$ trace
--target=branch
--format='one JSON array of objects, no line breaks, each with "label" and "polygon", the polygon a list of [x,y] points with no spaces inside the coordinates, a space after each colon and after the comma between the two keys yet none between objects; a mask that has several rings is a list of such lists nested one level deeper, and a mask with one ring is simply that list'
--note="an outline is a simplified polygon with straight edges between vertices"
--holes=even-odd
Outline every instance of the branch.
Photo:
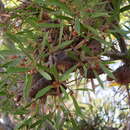
[{"label": "branch", "polygon": [[126,61],[130,60],[127,53],[122,53],[118,52],[118,53],[111,52],[107,52],[102,55],[107,56],[113,59],[114,60],[126,60]]},{"label": "branch", "polygon": [[115,35],[119,43],[120,48],[122,53],[127,52],[127,49],[125,41],[123,37],[120,33],[115,33]]},{"label": "branch", "polygon": [[128,104],[130,108],[130,94],[129,89],[129,85],[126,85],[126,89],[128,98]]}]

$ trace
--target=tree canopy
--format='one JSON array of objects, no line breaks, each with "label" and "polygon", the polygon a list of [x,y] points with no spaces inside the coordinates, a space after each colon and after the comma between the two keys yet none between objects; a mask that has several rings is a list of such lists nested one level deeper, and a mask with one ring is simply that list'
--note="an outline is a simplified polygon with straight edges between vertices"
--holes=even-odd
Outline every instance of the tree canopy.
[{"label": "tree canopy", "polygon": [[[130,103],[129,82],[130,84],[130,49],[129,45],[130,37],[130,0],[20,0],[0,1],[0,111],[10,115],[16,124],[15,129],[35,129],[66,130],[103,130],[123,128],[127,119]],[[125,95],[123,98],[125,104],[124,108],[120,102],[108,101],[104,99],[93,99],[92,93],[96,95],[96,90],[100,87],[100,91],[111,86],[117,86],[121,93]],[[86,103],[83,103],[83,97],[86,97]],[[115,113],[120,113],[118,117],[117,118]],[[112,68],[116,65],[116,69]]]}]

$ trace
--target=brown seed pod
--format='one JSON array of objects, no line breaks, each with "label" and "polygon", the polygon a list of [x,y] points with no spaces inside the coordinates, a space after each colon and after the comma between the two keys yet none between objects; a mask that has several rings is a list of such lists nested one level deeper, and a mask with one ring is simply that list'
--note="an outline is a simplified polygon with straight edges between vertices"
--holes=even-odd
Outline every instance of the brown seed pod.
[{"label": "brown seed pod", "polygon": [[58,96],[60,93],[61,95],[62,90],[61,92],[60,86],[63,86],[66,90],[66,87],[62,84],[61,84],[53,79],[52,80],[48,80],[43,77],[40,73],[36,73],[38,74],[34,74],[33,77],[32,83],[32,87],[29,93],[29,97],[31,98],[35,98],[36,94],[42,89],[50,85],[54,87],[48,92],[47,91],[46,97],[47,95],[51,95]]},{"label": "brown seed pod", "polygon": [[63,73],[72,67],[77,64],[77,61],[74,59],[68,56],[67,53],[63,52],[65,51],[61,51],[55,54],[55,59],[56,57],[55,61],[58,71],[63,72]]},{"label": "brown seed pod", "polygon": [[40,73],[37,73],[33,75],[32,83],[32,87],[29,93],[29,97],[34,98],[38,92],[39,91],[43,88],[47,87],[47,86],[52,84],[53,81],[45,79]]},{"label": "brown seed pod", "polygon": [[87,45],[87,47],[91,50],[92,54],[92,55],[96,55],[101,53],[102,49],[101,44],[100,42],[94,39],[90,39]]},{"label": "brown seed pod", "polygon": [[[113,73],[115,77],[117,82],[123,85],[128,85],[126,84],[130,83],[130,67],[126,65],[124,65],[118,68],[118,69],[113,72]],[[111,79],[112,81],[112,79],[108,77],[109,82]]]}]

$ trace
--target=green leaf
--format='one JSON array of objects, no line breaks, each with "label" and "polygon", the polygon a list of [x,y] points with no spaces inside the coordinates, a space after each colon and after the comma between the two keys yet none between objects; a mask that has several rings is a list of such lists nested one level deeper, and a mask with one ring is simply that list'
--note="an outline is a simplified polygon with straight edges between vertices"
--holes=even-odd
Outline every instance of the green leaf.
[{"label": "green leaf", "polygon": [[4,91],[0,91],[0,96],[6,96],[8,94]]},{"label": "green leaf", "polygon": [[29,90],[31,86],[32,82],[32,76],[28,74],[26,74],[25,85],[23,89],[23,94],[25,99],[27,99],[29,94]]},{"label": "green leaf", "polygon": [[130,10],[130,5],[126,5],[128,6],[123,7],[120,9],[120,13],[122,13],[126,11]]},{"label": "green leaf", "polygon": [[52,80],[51,76],[46,72],[42,70],[39,70],[40,74],[45,78],[48,80]]},{"label": "green leaf", "polygon": [[38,125],[43,123],[45,121],[43,120],[39,120],[37,121],[30,126],[30,128],[34,128]]},{"label": "green leaf", "polygon": [[17,115],[29,114],[28,113],[29,111],[24,108],[19,108],[12,114]]},{"label": "green leaf", "polygon": [[16,130],[18,130],[24,127],[25,126],[31,125],[30,124],[32,121],[32,117],[28,118],[30,119],[26,119],[21,122],[21,123],[16,126]]},{"label": "green leaf", "polygon": [[71,72],[72,72],[76,69],[77,65],[76,65],[72,67],[68,70],[61,76],[60,80],[63,81],[67,80],[69,77]]},{"label": "green leaf", "polygon": [[36,126],[41,125],[43,125],[43,122],[46,121],[50,121],[51,122],[49,118],[51,118],[51,114],[47,114],[49,115],[44,115],[41,117],[40,115],[41,118],[33,123],[30,127],[31,128],[36,128]]},{"label": "green leaf", "polygon": [[60,7],[60,9],[64,11],[66,13],[72,16],[73,16],[72,12],[71,11],[67,6],[67,5],[63,3],[58,0],[50,0],[46,1],[46,4],[50,5],[54,5],[55,6]]},{"label": "green leaf", "polygon": [[21,61],[18,59],[15,60],[7,62],[6,63],[1,65],[1,67],[5,67],[6,68],[11,66],[15,66]]},{"label": "green leaf", "polygon": [[93,28],[93,27],[86,24],[82,26],[84,26],[84,27],[93,33],[97,36],[99,35],[99,33],[97,29]]},{"label": "green leaf", "polygon": [[37,93],[35,97],[37,98],[35,99],[37,99],[43,96],[48,92],[49,92],[52,87],[53,86],[49,86],[47,87],[46,87],[42,89]]},{"label": "green leaf", "polygon": [[14,50],[0,50],[0,55],[8,56],[9,55],[14,55],[22,53],[21,52],[17,50],[13,49]]},{"label": "green leaf", "polygon": [[16,67],[11,66],[7,68],[6,72],[11,73],[26,72],[29,71],[29,68]]},{"label": "green leaf", "polygon": [[96,12],[91,14],[93,15],[90,17],[95,18],[105,16],[109,17],[107,16],[110,16],[105,12]]},{"label": "green leaf", "polygon": [[59,40],[59,44],[61,44],[63,33],[64,27],[62,21],[60,25],[61,26],[60,29]]},{"label": "green leaf", "polygon": [[107,75],[113,79],[115,79],[115,76],[113,74],[104,64],[100,63],[99,64],[100,66],[106,74],[109,74]]},{"label": "green leaf", "polygon": [[80,129],[78,125],[76,124],[78,124],[77,121],[73,118],[70,119],[70,120],[73,126],[73,129],[71,130],[79,130]]},{"label": "green leaf", "polygon": [[84,45],[81,47],[82,49],[86,54],[87,55],[91,55],[91,51],[90,48],[89,48],[85,45]]},{"label": "green leaf", "polygon": [[72,43],[73,41],[74,40],[69,40],[64,42],[63,42],[57,47],[60,49],[62,49],[66,47]]},{"label": "green leaf", "polygon": [[73,19],[67,16],[57,15],[56,13],[55,17],[61,19],[71,21],[69,20],[73,20]]},{"label": "green leaf", "polygon": [[65,89],[63,89],[65,88],[61,86],[61,88],[60,86],[61,90],[64,94],[65,98],[67,98],[68,100],[69,96]]},{"label": "green leaf", "polygon": [[103,89],[104,87],[103,82],[102,81],[95,70],[93,70],[94,73],[96,78],[101,86]]},{"label": "green leaf", "polygon": [[73,90],[84,91],[92,91],[93,93],[93,90],[88,88],[78,88]]},{"label": "green leaf", "polygon": [[58,72],[55,65],[52,65],[50,69],[49,69],[51,74],[53,74],[56,80],[57,78],[58,80],[58,76],[59,78]]},{"label": "green leaf", "polygon": [[47,23],[41,23],[37,26],[41,27],[48,28],[60,28],[60,24]]},{"label": "green leaf", "polygon": [[80,22],[78,18],[76,18],[75,21],[75,27],[76,31],[80,34]]},{"label": "green leaf", "polygon": [[39,68],[37,68],[39,72],[42,76],[48,80],[52,80],[51,76],[46,72],[44,71],[44,67],[38,65],[37,67]]},{"label": "green leaf", "polygon": [[81,110],[74,96],[72,94],[71,96],[76,110],[77,115],[82,115]]}]

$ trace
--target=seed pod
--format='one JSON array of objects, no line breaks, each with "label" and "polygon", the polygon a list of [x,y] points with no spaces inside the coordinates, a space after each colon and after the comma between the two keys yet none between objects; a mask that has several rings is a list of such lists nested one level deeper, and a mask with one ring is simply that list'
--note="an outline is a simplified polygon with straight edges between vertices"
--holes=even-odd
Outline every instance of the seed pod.
[{"label": "seed pod", "polygon": [[60,86],[63,86],[65,90],[67,88],[62,84],[61,84],[53,79],[52,80],[48,80],[43,77],[40,73],[38,73],[33,75],[32,87],[29,93],[29,97],[31,98],[35,98],[36,94],[42,89],[50,85],[53,87],[50,91],[46,93],[46,97],[48,95],[52,95],[56,96],[60,94],[61,94],[62,90],[61,92]]},{"label": "seed pod", "polygon": [[[117,82],[123,85],[128,85],[126,84],[130,83],[130,67],[126,65],[124,65],[118,68],[118,69],[113,72],[113,73],[115,77]],[[108,80],[110,79],[109,77]]]},{"label": "seed pod", "polygon": [[74,59],[70,57],[63,51],[60,52],[57,52],[59,53],[55,54],[55,59],[56,57],[55,61],[58,71],[63,72],[63,73],[72,67],[77,64],[77,61]]},{"label": "seed pod", "polygon": [[101,44],[100,42],[94,39],[90,39],[90,40],[87,45],[87,47],[91,50],[92,54],[92,55],[96,55],[101,53],[102,49]]},{"label": "seed pod", "polygon": [[53,81],[45,79],[40,73],[36,73],[38,74],[34,74],[33,77],[32,83],[32,87],[29,93],[29,96],[32,98],[34,98],[38,92],[39,91],[44,88],[48,86],[49,85],[51,85]]}]

